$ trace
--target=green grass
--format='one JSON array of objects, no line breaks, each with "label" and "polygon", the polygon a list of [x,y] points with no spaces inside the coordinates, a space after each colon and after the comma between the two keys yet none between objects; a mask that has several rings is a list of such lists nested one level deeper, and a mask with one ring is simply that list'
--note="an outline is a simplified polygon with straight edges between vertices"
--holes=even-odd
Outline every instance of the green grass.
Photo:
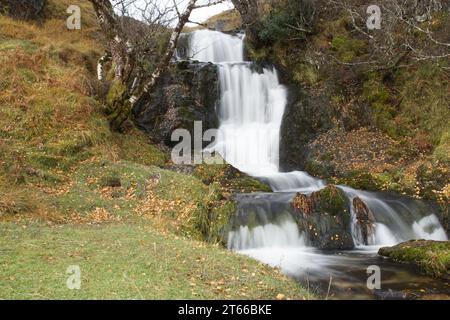
[{"label": "green grass", "polygon": [[5,40],[0,43],[0,51],[4,51],[15,50],[19,48],[23,50],[28,53],[30,53],[34,52],[37,48],[37,46],[30,41],[26,40],[12,39],[8,39],[10,40]]},{"label": "green grass", "polygon": [[[190,241],[170,235],[160,234],[147,224],[127,222],[89,226],[71,225],[50,226],[43,224],[34,224],[21,225],[14,223],[2,223],[0,229],[0,299],[274,299],[281,293],[292,299],[303,299],[308,294],[292,280],[287,279],[277,271],[252,260],[204,243]],[[70,265],[78,265],[81,270],[81,290],[69,290],[66,286],[67,277],[66,270]]]},{"label": "green grass", "polygon": [[[158,172],[158,168],[146,166],[124,161],[120,162],[113,162],[105,160],[84,163],[71,175],[70,180],[72,181],[64,194],[57,194],[47,198],[51,206],[63,215],[68,216],[72,214],[77,214],[85,215],[98,208],[104,209],[113,215],[122,217],[128,215],[133,212],[139,202],[145,199],[145,189],[147,185],[147,181],[150,177]],[[113,178],[117,178],[120,182],[119,186],[109,186],[107,182]]]}]

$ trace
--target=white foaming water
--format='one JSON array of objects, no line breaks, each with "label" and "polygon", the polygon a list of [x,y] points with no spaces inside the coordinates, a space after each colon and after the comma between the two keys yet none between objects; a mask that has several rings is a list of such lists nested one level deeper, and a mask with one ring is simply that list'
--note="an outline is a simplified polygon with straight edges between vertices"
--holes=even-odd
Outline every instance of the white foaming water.
[{"label": "white foaming water", "polygon": [[269,182],[274,192],[302,192],[306,193],[315,191],[325,188],[325,183],[321,180],[317,179],[309,175],[305,172],[297,171],[292,172],[284,173],[276,173],[266,174],[264,177],[258,176],[263,179],[266,178]]},{"label": "white foaming water", "polygon": [[230,232],[228,236],[228,248],[235,250],[240,250],[268,248],[292,248],[305,247],[304,237],[300,234],[297,225],[292,219],[288,219],[276,225],[271,223],[261,226],[257,226],[251,229],[247,226],[241,226],[238,230]]},{"label": "white foaming water", "polygon": [[[395,235],[393,233],[387,226],[381,223],[376,223],[375,226],[375,234],[369,242],[369,246],[388,246],[395,245],[403,240],[400,239]],[[357,245],[361,245],[361,244],[357,242],[359,241],[357,240],[355,241]],[[360,239],[359,237],[355,238],[354,236],[354,239]]]},{"label": "white foaming water", "polygon": [[418,239],[437,240],[448,240],[445,230],[442,227],[440,223],[438,218],[434,215],[427,216],[416,222],[414,222],[412,227]]},{"label": "white foaming water", "polygon": [[222,96],[220,102],[219,117],[221,122],[216,149],[230,164],[253,176],[264,176],[269,173],[274,173],[278,172],[280,128],[287,99],[287,93],[285,88],[279,84],[276,72],[272,70],[264,69],[259,73],[252,70],[248,63],[234,64],[222,63],[220,67],[220,80]]},{"label": "white foaming water", "polygon": [[[202,30],[190,34],[188,55],[198,61],[216,63],[219,67],[219,72],[221,91],[221,98],[218,112],[220,121],[219,133],[214,148],[227,162],[244,172],[267,181],[275,191],[283,191],[296,189],[317,190],[323,187],[323,183],[301,172],[280,173],[279,166],[280,130],[287,101],[287,89],[280,83],[276,70],[265,68],[259,70],[251,63],[244,61],[243,48],[243,37],[232,36],[217,32]],[[285,221],[277,225],[271,224],[256,227],[251,229],[247,226],[243,226],[229,235],[229,247],[236,250],[260,248],[285,247],[304,247],[304,242],[294,221]]]},{"label": "white foaming water", "polygon": [[[423,212],[424,216],[418,221],[413,221],[417,218],[413,216],[421,209],[417,206],[408,206],[400,202],[394,200],[388,201],[380,199],[374,194],[368,192],[356,190],[345,186],[341,186],[351,201],[356,197],[360,198],[368,207],[374,215],[375,221],[375,233],[369,240],[369,246],[379,246],[394,245],[398,243],[414,239],[437,240],[448,240],[446,233],[435,214]],[[363,242],[360,230],[356,221],[356,216],[353,206],[351,206],[352,220],[351,229],[354,242],[356,246],[363,246]],[[399,209],[404,210],[399,213]]]},{"label": "white foaming water", "polygon": [[[243,36],[231,36],[218,32],[203,30],[190,33],[188,56],[196,60],[215,63],[219,66],[221,93],[221,98],[218,112],[220,121],[219,134],[214,148],[226,161],[242,171],[267,182],[275,192],[302,192],[306,193],[322,189],[326,185],[322,181],[314,178],[303,172],[281,173],[279,168],[280,129],[287,102],[287,90],[279,81],[276,70],[267,68],[257,69],[252,63],[244,61]],[[357,196],[367,204],[376,217],[375,233],[369,241],[370,246],[392,245],[406,240],[423,238],[446,241],[447,237],[435,214],[409,221],[390,204],[373,194],[342,187],[351,200]],[[237,250],[271,264],[275,262],[280,255],[273,255],[280,248],[286,248],[292,253],[292,247],[304,248],[305,244],[296,224],[293,220],[277,224],[269,224],[252,228],[243,226],[229,234],[229,248]],[[356,222],[355,212],[352,212],[352,233],[355,244],[360,247],[363,243],[361,233]],[[403,208],[409,216],[415,209]],[[292,260],[299,254],[292,254]]]},{"label": "white foaming water", "polygon": [[258,72],[252,63],[244,61],[244,55],[243,36],[232,36],[214,31],[203,30],[190,33],[188,56],[195,60],[216,63],[219,67],[221,98],[218,112],[220,121],[219,134],[214,148],[227,162],[244,172],[267,181],[275,191],[307,190],[306,191],[318,190],[324,187],[323,182],[302,172],[281,173],[279,167],[280,130],[287,101],[287,89],[280,84],[277,72],[272,68],[261,68]]},{"label": "white foaming water", "polygon": [[190,33],[188,53],[189,58],[203,62],[221,63],[222,62],[241,62],[244,60],[243,55],[244,51],[243,36],[239,36],[233,37],[216,31],[202,30]]}]

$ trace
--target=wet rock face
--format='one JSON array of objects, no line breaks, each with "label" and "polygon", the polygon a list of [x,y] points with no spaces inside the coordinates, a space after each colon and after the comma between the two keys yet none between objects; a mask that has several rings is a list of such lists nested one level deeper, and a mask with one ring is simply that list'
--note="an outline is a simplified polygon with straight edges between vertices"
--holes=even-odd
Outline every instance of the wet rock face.
[{"label": "wet rock face", "polygon": [[280,137],[280,165],[283,170],[288,171],[303,169],[308,158],[309,151],[307,145],[314,137],[320,133],[330,129],[334,126],[333,120],[334,116],[334,110],[330,107],[328,98],[324,95],[315,96],[310,91],[309,93],[298,88],[293,87],[289,89],[289,99],[284,116],[281,128]]},{"label": "wet rock face", "polygon": [[176,129],[186,129],[191,133],[191,137],[194,138],[194,121],[202,121],[202,135],[205,130],[218,127],[218,121],[215,110],[216,104],[219,99],[218,71],[215,65],[208,63],[181,61],[172,66],[168,72],[164,75],[150,97],[137,102],[133,110],[133,114],[136,124],[147,133],[156,141],[161,142],[170,147],[179,143],[176,141],[171,141],[172,132]]},{"label": "wet rock face", "polygon": [[358,228],[360,229],[363,242],[365,245],[369,245],[369,239],[374,235],[375,231],[375,218],[373,214],[366,204],[360,199],[357,197],[353,199],[353,206],[356,217]]},{"label": "wet rock face", "polygon": [[310,195],[298,194],[293,198],[292,206],[294,209],[294,216],[300,228],[305,234],[310,245],[322,249],[352,249],[354,245],[350,230],[351,217],[349,206],[349,202],[345,194],[337,187],[331,185],[320,191],[315,192]]},{"label": "wet rock face", "polygon": [[32,20],[40,18],[43,12],[45,6],[47,2],[46,0],[0,0],[0,13],[6,14],[14,18],[28,20]]}]

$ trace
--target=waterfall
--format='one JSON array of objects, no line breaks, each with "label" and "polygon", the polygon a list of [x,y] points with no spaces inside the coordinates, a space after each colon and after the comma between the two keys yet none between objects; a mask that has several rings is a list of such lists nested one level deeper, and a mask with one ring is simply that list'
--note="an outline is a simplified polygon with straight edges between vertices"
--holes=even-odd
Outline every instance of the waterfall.
[{"label": "waterfall", "polygon": [[222,63],[223,62],[244,62],[244,48],[243,41],[244,35],[232,36],[221,33],[221,32],[205,30],[200,30],[191,33],[189,36],[188,58],[202,62]]},{"label": "waterfall", "polygon": [[307,190],[305,191],[319,190],[325,186],[323,182],[310,176],[303,172],[280,173],[279,166],[280,131],[288,95],[287,89],[280,83],[277,72],[274,68],[259,68],[252,63],[244,60],[243,35],[233,36],[214,31],[202,30],[189,34],[189,40],[188,57],[202,62],[212,62],[218,65],[221,90],[221,97],[218,113],[220,121],[219,133],[214,151],[218,152],[227,162],[244,172],[265,181],[276,191]]},{"label": "waterfall", "polygon": [[[261,68],[250,62],[244,60],[243,35],[234,36],[212,31],[202,30],[189,34],[189,45],[187,55],[191,59],[218,64],[219,70],[221,97],[218,112],[220,123],[219,133],[213,151],[219,152],[227,162],[246,173],[268,183],[275,192],[298,192],[307,193],[322,189],[326,184],[322,181],[314,178],[303,172],[280,172],[279,165],[280,130],[287,102],[288,90],[280,83],[277,72],[274,68],[265,67]],[[445,232],[434,214],[423,209],[418,210],[417,204],[406,205],[400,201],[382,199],[373,194],[342,187],[350,199],[358,197],[365,202],[375,216],[375,233],[369,241],[371,245],[388,245],[411,239],[425,238],[439,240],[447,240]],[[268,223],[255,227],[241,226],[229,234],[229,248],[238,250],[279,247],[303,247],[305,243],[293,219],[288,219],[276,224]],[[362,244],[361,235],[356,222],[355,213],[353,211],[351,227],[354,242],[357,246]]]},{"label": "waterfall", "polygon": [[269,223],[264,225],[257,226],[251,229],[247,226],[241,226],[235,231],[230,232],[228,242],[228,247],[236,250],[270,248],[296,248],[305,246],[305,242],[303,236],[299,232],[296,222],[289,218],[278,224]]},{"label": "waterfall", "polygon": [[[411,199],[402,199],[386,196],[382,197],[374,193],[357,190],[344,186],[340,186],[351,200],[356,197],[360,199],[366,204],[373,214],[375,219],[375,232],[369,240],[369,245],[379,246],[388,245],[393,245],[413,239],[440,240],[447,240],[446,233],[435,214],[422,202]],[[356,221],[356,217],[353,206],[351,206],[352,220],[351,229],[355,245],[359,246],[363,245],[362,237]]]}]

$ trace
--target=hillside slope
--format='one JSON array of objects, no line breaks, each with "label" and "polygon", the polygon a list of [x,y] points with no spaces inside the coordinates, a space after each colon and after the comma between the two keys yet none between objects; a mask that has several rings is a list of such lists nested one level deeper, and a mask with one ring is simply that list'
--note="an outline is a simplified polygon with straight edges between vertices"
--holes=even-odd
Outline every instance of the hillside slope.
[{"label": "hillside slope", "polygon": [[[292,299],[305,298],[307,293],[292,280],[287,279],[276,271],[246,258],[227,252],[216,244],[223,239],[224,217],[234,212],[234,204],[226,194],[222,173],[230,171],[227,166],[212,171],[207,167],[196,168],[190,175],[164,169],[171,166],[168,156],[130,123],[123,133],[112,132],[103,111],[102,96],[104,89],[95,79],[96,62],[103,50],[90,4],[86,1],[77,1],[82,9],[82,30],[69,32],[65,27],[66,9],[71,1],[49,1],[42,23],[18,21],[0,14],[0,241],[3,253],[0,257],[0,299],[89,298],[146,298],[153,299],[232,298],[275,299],[279,292]],[[65,287],[66,267],[79,264],[82,272],[82,290],[72,292]],[[258,188],[254,182],[233,172],[237,189]],[[198,240],[209,240],[209,244]]]}]

